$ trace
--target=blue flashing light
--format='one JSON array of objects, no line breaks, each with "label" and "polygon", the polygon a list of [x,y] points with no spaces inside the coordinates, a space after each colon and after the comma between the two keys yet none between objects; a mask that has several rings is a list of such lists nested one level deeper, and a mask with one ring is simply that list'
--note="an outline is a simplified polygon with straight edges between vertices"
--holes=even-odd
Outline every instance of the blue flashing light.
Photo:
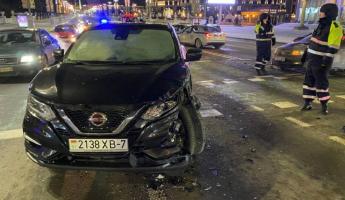
[{"label": "blue flashing light", "polygon": [[101,24],[105,24],[109,22],[108,21],[107,19],[101,19]]}]

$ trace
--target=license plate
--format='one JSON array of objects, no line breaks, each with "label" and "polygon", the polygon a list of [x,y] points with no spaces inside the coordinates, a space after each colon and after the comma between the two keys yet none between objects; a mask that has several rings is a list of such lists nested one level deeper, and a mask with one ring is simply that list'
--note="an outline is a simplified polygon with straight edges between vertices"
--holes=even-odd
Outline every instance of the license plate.
[{"label": "license plate", "polygon": [[285,61],[285,57],[278,57],[280,56],[273,58],[277,61],[281,61],[284,62]]},{"label": "license plate", "polygon": [[128,150],[128,139],[69,139],[69,148],[70,152],[127,152]]},{"label": "license plate", "polygon": [[2,67],[1,69],[0,67],[0,72],[10,72],[14,71],[12,67]]}]

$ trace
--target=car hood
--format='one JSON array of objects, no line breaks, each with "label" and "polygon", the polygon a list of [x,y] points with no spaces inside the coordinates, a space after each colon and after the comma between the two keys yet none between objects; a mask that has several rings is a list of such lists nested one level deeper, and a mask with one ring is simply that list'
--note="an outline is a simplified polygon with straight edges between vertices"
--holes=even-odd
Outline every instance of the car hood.
[{"label": "car hood", "polygon": [[305,44],[296,42],[294,43],[290,43],[283,45],[278,48],[287,50],[291,49],[289,50],[298,49],[302,49],[307,47],[307,44]]},{"label": "car hood", "polygon": [[0,56],[3,55],[14,55],[19,56],[25,54],[35,54],[39,53],[39,45],[37,44],[15,44],[11,45],[1,45],[0,48]]},{"label": "car hood", "polygon": [[106,66],[89,66],[81,65],[63,64],[42,70],[35,78],[32,82],[31,91],[33,94],[46,100],[61,104],[76,104],[99,105],[132,104],[154,101],[167,94],[172,93],[183,86],[188,72],[186,67],[183,63],[175,64],[154,65]]}]

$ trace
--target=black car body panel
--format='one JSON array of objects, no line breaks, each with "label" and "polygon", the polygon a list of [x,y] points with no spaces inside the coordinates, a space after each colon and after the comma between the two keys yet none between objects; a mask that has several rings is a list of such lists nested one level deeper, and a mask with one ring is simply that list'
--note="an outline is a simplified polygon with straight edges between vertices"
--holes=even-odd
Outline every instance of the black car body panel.
[{"label": "black car body panel", "polygon": [[[192,157],[202,151],[205,144],[201,125],[196,110],[196,97],[192,96],[191,89],[191,74],[185,62],[182,58],[177,37],[171,26],[155,25],[129,24],[131,25],[112,25],[127,27],[139,27],[165,30],[170,31],[176,45],[177,59],[169,62],[142,64],[117,64],[114,68],[113,64],[99,64],[64,62],[40,71],[30,85],[30,95],[29,99],[33,98],[50,109],[54,116],[48,120],[41,117],[30,111],[31,107],[29,105],[25,115],[23,125],[26,151],[29,158],[42,166],[51,167],[77,169],[132,170],[144,172],[165,172],[184,169],[191,164]],[[70,139],[128,139],[128,152],[74,152],[70,150]],[[143,117],[150,109],[160,105],[167,106],[169,101],[172,106],[157,117],[150,119]],[[90,119],[94,113],[102,113],[107,117],[107,121],[99,127],[91,123]],[[90,30],[107,29],[105,25]],[[194,55],[199,51],[193,51]]]},{"label": "black car body panel", "polygon": [[[64,64],[52,67],[51,69],[42,71],[40,75],[32,82],[32,93],[57,103],[66,104],[101,104],[105,105],[114,104],[134,103],[146,101],[153,101],[169,92],[174,92],[183,85],[185,80],[189,73],[185,65],[180,63],[173,63],[157,66],[138,65],[120,66],[115,68],[112,66],[104,66],[90,67],[80,65]],[[112,84],[120,81],[121,84]],[[46,91],[48,87],[50,90]]]}]

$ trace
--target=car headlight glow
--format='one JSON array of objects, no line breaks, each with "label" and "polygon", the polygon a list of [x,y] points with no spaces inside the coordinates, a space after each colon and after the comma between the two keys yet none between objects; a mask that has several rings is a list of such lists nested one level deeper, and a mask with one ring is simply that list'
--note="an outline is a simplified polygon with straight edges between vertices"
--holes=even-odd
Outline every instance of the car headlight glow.
[{"label": "car headlight glow", "polygon": [[39,101],[31,95],[29,95],[27,103],[27,111],[32,115],[40,119],[42,119],[48,121],[55,119],[56,117],[55,113],[53,111],[50,106]]},{"label": "car headlight glow", "polygon": [[31,63],[35,61],[35,57],[32,55],[23,55],[20,60],[21,63]]},{"label": "car headlight glow", "polygon": [[302,50],[293,50],[291,53],[292,56],[299,56],[303,55],[304,51]]},{"label": "car headlight glow", "polygon": [[175,107],[176,107],[177,103],[176,101],[169,101],[161,103],[152,106],[148,108],[146,112],[142,115],[142,119],[147,120],[153,120],[158,118]]}]

